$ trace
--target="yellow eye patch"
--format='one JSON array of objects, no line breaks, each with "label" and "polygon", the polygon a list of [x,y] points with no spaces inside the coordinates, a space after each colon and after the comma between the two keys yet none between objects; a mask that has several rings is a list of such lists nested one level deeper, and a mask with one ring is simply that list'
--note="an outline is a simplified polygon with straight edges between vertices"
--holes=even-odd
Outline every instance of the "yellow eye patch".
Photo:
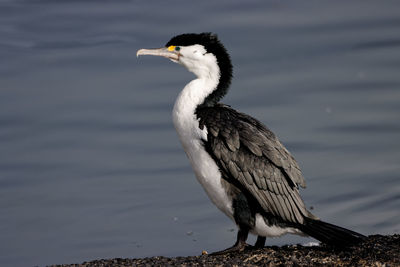
[{"label": "yellow eye patch", "polygon": [[168,51],[174,51],[175,50],[176,51],[180,51],[180,47],[178,46],[170,46],[166,49],[168,49]]}]

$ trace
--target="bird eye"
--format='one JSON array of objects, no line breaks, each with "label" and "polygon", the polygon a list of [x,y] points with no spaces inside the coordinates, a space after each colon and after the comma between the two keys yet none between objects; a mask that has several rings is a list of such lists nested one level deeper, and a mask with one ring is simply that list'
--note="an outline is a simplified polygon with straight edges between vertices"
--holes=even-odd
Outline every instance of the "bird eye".
[{"label": "bird eye", "polygon": [[178,46],[176,46],[175,49],[175,51],[180,51],[180,47]]}]

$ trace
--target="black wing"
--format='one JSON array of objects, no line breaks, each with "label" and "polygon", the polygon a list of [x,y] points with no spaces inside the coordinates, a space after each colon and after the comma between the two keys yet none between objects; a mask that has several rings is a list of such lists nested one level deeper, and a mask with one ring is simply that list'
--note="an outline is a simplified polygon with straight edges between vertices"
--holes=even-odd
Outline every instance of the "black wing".
[{"label": "black wing", "polygon": [[303,223],[304,216],[313,216],[307,211],[299,193],[298,186],[305,187],[305,182],[297,162],[271,131],[258,121],[247,115],[236,111],[225,105],[219,104],[213,107],[202,107],[197,109],[196,114],[199,119],[199,124],[202,129],[206,127],[208,132],[205,144],[206,148],[212,156],[223,173],[228,176],[227,179],[233,179],[246,189],[260,204],[264,211],[272,214],[287,222],[298,223]]}]

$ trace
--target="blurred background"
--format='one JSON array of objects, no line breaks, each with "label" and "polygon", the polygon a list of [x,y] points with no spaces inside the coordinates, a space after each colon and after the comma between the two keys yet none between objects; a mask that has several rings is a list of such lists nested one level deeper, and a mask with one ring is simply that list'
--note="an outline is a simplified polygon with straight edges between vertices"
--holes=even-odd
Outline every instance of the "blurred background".
[{"label": "blurred background", "polygon": [[[203,1],[199,3],[179,1],[0,0],[0,266],[26,266],[82,262],[99,258],[199,255],[202,250],[217,251],[232,245],[236,238],[236,226],[211,203],[196,180],[172,125],[171,112],[175,98],[193,75],[180,66],[162,58],[150,57],[135,58],[139,48],[161,47],[173,36],[181,33],[210,31],[217,33],[230,53],[234,67],[234,77],[230,91],[223,102],[260,120],[275,132],[299,162],[309,187],[301,192],[308,207],[324,220],[367,234],[394,234],[400,231],[400,5],[398,1],[361,0],[357,1]],[[268,245],[306,243],[313,240],[292,236],[266,240]]]}]

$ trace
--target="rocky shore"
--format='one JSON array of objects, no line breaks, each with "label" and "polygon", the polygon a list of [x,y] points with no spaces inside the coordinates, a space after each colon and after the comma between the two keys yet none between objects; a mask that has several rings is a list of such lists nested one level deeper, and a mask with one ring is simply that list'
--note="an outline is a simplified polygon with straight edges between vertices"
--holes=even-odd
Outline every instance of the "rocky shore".
[{"label": "rocky shore", "polygon": [[129,266],[375,266],[379,267],[400,266],[400,235],[390,235],[386,236],[378,235],[370,235],[366,241],[358,245],[342,250],[338,250],[324,245],[309,247],[298,245],[283,246],[281,247],[273,246],[255,250],[250,249],[240,253],[236,253],[214,256],[207,255],[169,258],[165,257],[156,257],[136,259],[112,259],[98,260],[76,264],[56,265],[64,267],[78,267]]}]

